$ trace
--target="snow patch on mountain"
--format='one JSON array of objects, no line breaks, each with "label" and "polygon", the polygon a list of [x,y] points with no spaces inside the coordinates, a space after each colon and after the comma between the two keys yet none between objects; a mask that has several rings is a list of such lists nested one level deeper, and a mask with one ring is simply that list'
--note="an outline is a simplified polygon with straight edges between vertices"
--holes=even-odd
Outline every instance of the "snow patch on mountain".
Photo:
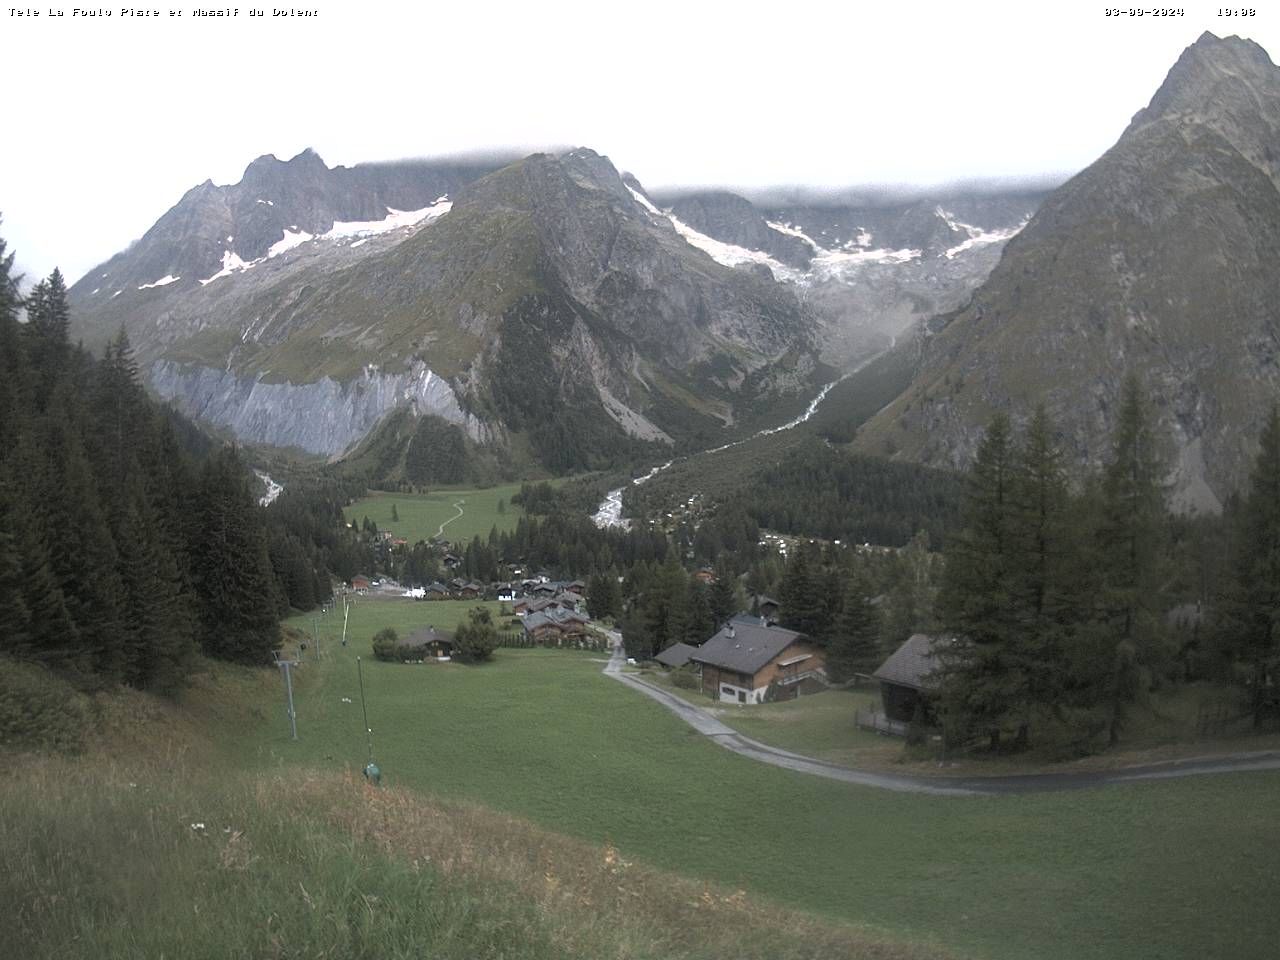
[{"label": "snow patch on mountain", "polygon": [[233,251],[225,249],[222,260],[222,268],[209,278],[198,280],[202,287],[224,276],[230,276],[233,272],[247,270],[256,265],[260,260],[246,262]]},{"label": "snow patch on mountain", "polygon": [[138,286],[137,289],[142,290],[165,286],[175,282],[181,279],[179,276],[167,275],[158,280]]},{"label": "snow patch on mountain", "polygon": [[272,258],[313,239],[313,235],[300,229],[296,233],[284,228],[282,239],[271,246],[268,251],[267,258]]},{"label": "snow patch on mountain", "polygon": [[896,250],[878,248],[872,249],[838,250],[821,250],[812,262],[811,275],[824,279],[841,276],[850,270],[869,264],[901,264],[920,259],[922,255],[922,250],[905,248]]},{"label": "snow patch on mountain", "polygon": [[327,239],[365,238],[425,222],[430,222],[440,218],[451,210],[452,204],[446,195],[439,198],[430,206],[414,211],[402,211],[387,207],[388,215],[380,221],[348,222],[336,221],[328,232],[321,237]]},{"label": "snow patch on mountain", "polygon": [[1019,232],[1026,226],[1028,219],[1024,219],[1013,227],[991,231],[987,231],[980,227],[959,221],[953,214],[938,206],[934,212],[955,232],[967,234],[967,239],[945,251],[944,255],[947,259],[951,259],[969,249],[994,243],[1007,241]]},{"label": "snow patch on mountain", "polygon": [[627,184],[627,188],[635,200],[652,215],[659,218],[663,218],[668,215],[659,210],[647,197]]},{"label": "snow patch on mountain", "polygon": [[724,265],[734,267],[749,263],[763,264],[771,270],[776,278],[785,280],[802,281],[806,274],[784,264],[765,253],[720,241],[701,233],[683,222],[673,215],[667,214],[677,231],[687,242],[709,254],[716,261]]},{"label": "snow patch on mountain", "polygon": [[820,245],[800,229],[790,224],[785,224],[772,221],[766,221],[767,225],[772,229],[780,233],[798,238],[809,244],[816,252],[822,249]]}]

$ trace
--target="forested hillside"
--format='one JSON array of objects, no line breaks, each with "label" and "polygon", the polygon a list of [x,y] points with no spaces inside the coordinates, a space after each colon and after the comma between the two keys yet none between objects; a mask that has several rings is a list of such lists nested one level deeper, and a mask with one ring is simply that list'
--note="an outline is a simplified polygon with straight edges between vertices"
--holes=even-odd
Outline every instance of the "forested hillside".
[{"label": "forested hillside", "polygon": [[1179,515],[1170,510],[1168,446],[1137,376],[1126,381],[1109,456],[1100,471],[1071,486],[1059,428],[1040,407],[1019,434],[1002,414],[991,420],[969,476],[962,529],[951,539],[935,612],[942,637],[936,644],[938,713],[954,743],[983,738],[996,748],[1007,733],[1019,746],[1048,736],[1072,751],[1089,751],[1099,742],[1119,742],[1132,711],[1161,689],[1196,680],[1233,684],[1242,694],[1238,709],[1258,727],[1280,718],[1280,691],[1275,680],[1280,654],[1274,626],[1280,619],[1277,572],[1280,549],[1280,416],[1273,407],[1246,495],[1230,500],[1225,517]]},{"label": "forested hillside", "polygon": [[176,414],[146,397],[127,336],[121,330],[98,359],[69,342],[66,288],[58,270],[20,299],[11,255],[0,240],[0,655],[40,663],[87,687],[120,683],[161,691],[177,688],[196,653],[244,663],[265,662],[279,642],[278,618],[292,606],[305,609],[330,596],[329,568],[343,554],[338,495],[288,495],[270,509],[260,508],[251,492],[249,472],[235,446],[215,444]]}]

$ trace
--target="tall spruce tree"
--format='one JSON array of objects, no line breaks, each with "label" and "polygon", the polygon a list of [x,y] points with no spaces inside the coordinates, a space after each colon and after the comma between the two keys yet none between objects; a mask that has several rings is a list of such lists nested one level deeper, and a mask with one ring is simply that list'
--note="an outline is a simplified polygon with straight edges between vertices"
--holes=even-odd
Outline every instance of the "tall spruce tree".
[{"label": "tall spruce tree", "polygon": [[1070,495],[1061,452],[1054,439],[1053,427],[1042,405],[1036,408],[1016,452],[1011,497],[1014,555],[1019,558],[1010,571],[1017,619],[1023,627],[1018,657],[1028,683],[1027,705],[1051,706],[1060,700],[1070,679],[1065,668],[1065,653],[1070,643],[1071,628],[1085,602],[1074,579],[1073,549],[1078,542],[1071,536]]},{"label": "tall spruce tree", "polygon": [[879,643],[881,631],[880,615],[870,601],[868,584],[861,572],[855,572],[846,585],[841,612],[834,629],[827,656],[827,670],[833,680],[841,683],[859,673],[871,673],[883,658]]},{"label": "tall spruce tree", "polygon": [[830,629],[829,608],[820,571],[805,544],[799,544],[796,548],[783,576],[780,589],[781,623],[785,628],[798,631],[818,643],[825,644]]},{"label": "tall spruce tree", "polygon": [[200,552],[196,555],[194,574],[200,601],[200,642],[205,651],[214,657],[247,663],[267,662],[279,640],[275,585],[263,531],[255,518],[256,505],[248,487],[244,466],[235,448],[229,445],[205,463],[200,486]]},{"label": "tall spruce tree", "polygon": [[737,604],[733,585],[728,576],[722,575],[711,585],[708,598],[712,617],[717,628],[730,618],[736,611]]},{"label": "tall spruce tree", "polygon": [[943,698],[955,734],[962,730],[985,731],[994,747],[999,745],[1002,727],[1011,722],[1022,723],[1027,713],[1030,691],[1023,652],[1019,645],[1023,635],[1019,621],[1014,586],[1021,557],[1017,542],[1014,517],[1015,452],[1008,417],[998,413],[988,427],[968,477],[963,529],[950,541],[938,607],[943,627],[961,638],[945,664]]},{"label": "tall spruce tree", "polygon": [[1102,624],[1112,641],[1112,669],[1105,675],[1102,698],[1110,707],[1109,737],[1112,744],[1117,742],[1125,724],[1129,705],[1140,695],[1147,675],[1164,667],[1170,656],[1161,633],[1163,606],[1162,590],[1167,506],[1166,465],[1140,380],[1131,373],[1125,380],[1110,460],[1105,468],[1102,486],[1102,513],[1098,536],[1101,563],[1106,575],[1099,600]]},{"label": "tall spruce tree", "polygon": [[1273,406],[1260,438],[1260,449],[1251,474],[1248,494],[1240,510],[1231,567],[1232,574],[1224,600],[1225,627],[1231,652],[1249,667],[1247,684],[1254,727],[1261,726],[1268,712],[1276,703],[1275,685],[1280,664],[1280,408]]},{"label": "tall spruce tree", "polygon": [[689,584],[689,594],[687,618],[685,630],[684,641],[692,645],[700,645],[716,633],[719,626],[713,615],[707,586],[695,580]]}]

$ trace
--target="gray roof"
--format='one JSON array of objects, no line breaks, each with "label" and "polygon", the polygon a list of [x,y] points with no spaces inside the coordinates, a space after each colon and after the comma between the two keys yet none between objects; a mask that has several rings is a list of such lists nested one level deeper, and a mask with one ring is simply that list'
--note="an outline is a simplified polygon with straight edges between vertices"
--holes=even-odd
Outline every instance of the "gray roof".
[{"label": "gray roof", "polygon": [[757,618],[735,618],[691,655],[690,660],[745,674],[754,674],[797,640],[806,639],[803,634],[782,628],[762,625]]},{"label": "gray roof", "polygon": [[552,607],[544,610],[530,613],[522,621],[525,632],[530,633],[542,626],[549,624],[567,628],[589,623],[589,618],[573,611]]},{"label": "gray roof", "polygon": [[437,631],[432,625],[424,628],[420,628],[410,633],[404,640],[402,645],[410,647],[426,647],[439,642],[453,644],[453,635],[444,631]]},{"label": "gray roof", "polygon": [[698,648],[678,641],[656,655],[654,659],[658,662],[669,667],[679,667],[685,665],[693,654],[697,653]]},{"label": "gray roof", "polygon": [[939,666],[933,657],[934,645],[940,638],[918,632],[907,639],[872,675],[874,679],[901,686],[922,689],[936,686],[930,675]]}]

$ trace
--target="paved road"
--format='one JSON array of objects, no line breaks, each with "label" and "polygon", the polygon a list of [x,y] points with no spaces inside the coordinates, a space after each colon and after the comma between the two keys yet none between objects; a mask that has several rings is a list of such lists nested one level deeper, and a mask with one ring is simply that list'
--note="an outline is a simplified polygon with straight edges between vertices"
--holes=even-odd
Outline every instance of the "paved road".
[{"label": "paved road", "polygon": [[1107,771],[1073,772],[986,777],[921,777],[877,773],[849,768],[772,747],[738,733],[701,708],[634,675],[621,672],[627,661],[617,631],[609,633],[614,643],[613,654],[603,673],[654,699],[698,731],[725,748],[753,760],[815,776],[884,789],[941,796],[967,796],[1013,794],[1095,788],[1111,784],[1202,775],[1280,769],[1280,751],[1262,751],[1153,763]]}]

